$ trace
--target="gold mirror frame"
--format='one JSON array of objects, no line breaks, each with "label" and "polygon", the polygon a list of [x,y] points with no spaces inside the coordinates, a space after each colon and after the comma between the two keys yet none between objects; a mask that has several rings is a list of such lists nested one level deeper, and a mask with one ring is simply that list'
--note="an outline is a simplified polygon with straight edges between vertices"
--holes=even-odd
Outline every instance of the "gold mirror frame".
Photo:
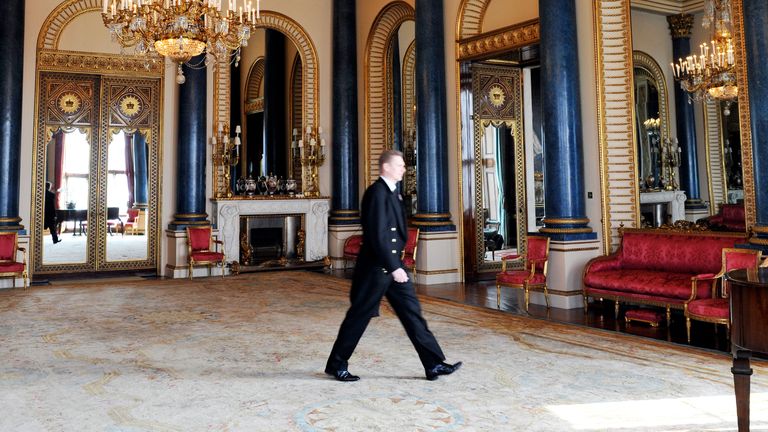
[{"label": "gold mirror frame", "polygon": [[669,106],[669,94],[667,89],[666,80],[660,66],[652,56],[642,51],[636,50],[633,53],[633,69],[638,68],[645,69],[653,78],[658,89],[659,99],[659,108],[662,121],[660,125],[660,131],[662,139],[669,137],[669,127],[670,123]]},{"label": "gold mirror frame", "polygon": [[[637,185],[634,119],[634,95],[629,86],[632,82],[633,62],[626,59],[632,59],[632,44],[630,20],[630,0],[594,0],[595,57],[599,127],[598,132],[599,142],[602,212],[603,225],[602,230],[604,252],[611,252],[620,244],[619,226],[637,227],[639,222],[639,193]],[[747,228],[755,224],[751,137],[748,109],[739,110],[742,140],[744,189]],[[737,79],[740,84],[738,101],[740,107],[749,107],[747,88],[742,83],[746,82],[746,71],[744,65],[744,52],[742,4],[741,0],[733,0],[734,36],[737,61]]]},{"label": "gold mirror frame", "polygon": [[[160,271],[160,233],[159,224],[162,207],[161,191],[159,186],[162,182],[162,148],[160,141],[163,129],[163,116],[164,60],[158,56],[157,61],[148,61],[142,57],[122,55],[59,50],[60,36],[69,23],[85,13],[101,13],[102,3],[98,0],[70,0],[63,2],[50,13],[42,25],[37,40],[37,53],[35,76],[35,114],[32,197],[31,204],[31,240],[32,248],[31,261],[32,273],[66,273],[96,270],[129,270],[155,268]],[[146,260],[99,262],[96,251],[88,249],[86,263],[43,265],[42,248],[43,212],[35,210],[44,207],[46,149],[52,128],[57,130],[60,126],[48,125],[41,117],[41,74],[46,72],[87,75],[112,80],[131,79],[139,77],[156,79],[155,94],[159,101],[157,111],[152,113],[156,119],[147,142],[150,157],[148,187],[149,207],[156,209],[147,222],[148,254]],[[104,97],[95,124],[88,127],[90,142],[96,137],[100,143],[109,131],[106,111],[109,107]],[[89,196],[89,208],[96,208],[98,194],[106,194],[106,177],[100,173],[91,173],[90,187],[101,188]],[[106,152],[95,148],[90,155],[92,162],[100,163],[98,157],[106,159]],[[106,253],[106,239],[100,236],[96,242],[97,249]]]}]

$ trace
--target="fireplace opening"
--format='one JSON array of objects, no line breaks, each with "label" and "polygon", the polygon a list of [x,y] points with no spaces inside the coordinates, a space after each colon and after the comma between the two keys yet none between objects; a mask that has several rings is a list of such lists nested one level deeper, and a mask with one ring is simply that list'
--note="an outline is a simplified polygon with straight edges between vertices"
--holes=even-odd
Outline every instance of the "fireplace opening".
[{"label": "fireplace opening", "polygon": [[284,263],[289,260],[302,260],[304,256],[299,256],[303,246],[299,241],[299,235],[303,222],[303,215],[255,215],[241,216],[240,264],[245,265],[260,265],[272,263]]}]

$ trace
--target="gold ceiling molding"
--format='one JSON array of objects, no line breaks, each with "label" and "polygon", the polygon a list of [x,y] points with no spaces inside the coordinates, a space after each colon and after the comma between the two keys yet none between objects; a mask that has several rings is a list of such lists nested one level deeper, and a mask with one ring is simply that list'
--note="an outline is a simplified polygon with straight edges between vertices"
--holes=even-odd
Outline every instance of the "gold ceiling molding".
[{"label": "gold ceiling molding", "polygon": [[631,0],[631,8],[658,14],[675,14],[701,12],[704,8],[704,0]]},{"label": "gold ceiling molding", "polygon": [[246,101],[255,100],[262,97],[261,91],[265,68],[264,56],[259,56],[253,63],[250,68],[247,80],[246,97]]},{"label": "gold ceiling molding", "polygon": [[39,71],[54,71],[78,73],[96,73],[104,75],[138,76],[161,77],[164,72],[164,61],[153,62],[137,56],[120,56],[112,54],[106,54],[51,50],[38,50],[37,67]]},{"label": "gold ceiling molding", "polygon": [[367,184],[376,180],[379,176],[378,157],[385,149],[390,133],[387,127],[390,113],[386,106],[392,89],[387,88],[389,83],[387,78],[389,67],[387,55],[391,38],[396,35],[399,28],[402,23],[409,20],[415,20],[415,12],[412,6],[402,1],[395,1],[387,5],[377,16],[372,25],[367,41],[365,53],[365,113],[364,180]]},{"label": "gold ceiling molding", "polygon": [[457,46],[457,60],[462,61],[485,57],[540,42],[540,34],[539,20],[537,18],[524,22],[458,41]]},{"label": "gold ceiling molding", "polygon": [[491,0],[463,0],[459,6],[456,27],[457,41],[474,36],[479,35],[482,31],[482,25],[484,17]]}]

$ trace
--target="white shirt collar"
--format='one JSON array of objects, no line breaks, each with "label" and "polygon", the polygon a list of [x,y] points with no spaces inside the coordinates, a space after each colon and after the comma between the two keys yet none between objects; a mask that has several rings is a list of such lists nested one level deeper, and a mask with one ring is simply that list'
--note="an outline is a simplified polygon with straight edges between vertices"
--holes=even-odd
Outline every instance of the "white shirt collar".
[{"label": "white shirt collar", "polygon": [[393,181],[383,176],[380,176],[381,179],[384,180],[384,181],[392,192],[394,192],[395,191],[397,182],[393,182]]}]

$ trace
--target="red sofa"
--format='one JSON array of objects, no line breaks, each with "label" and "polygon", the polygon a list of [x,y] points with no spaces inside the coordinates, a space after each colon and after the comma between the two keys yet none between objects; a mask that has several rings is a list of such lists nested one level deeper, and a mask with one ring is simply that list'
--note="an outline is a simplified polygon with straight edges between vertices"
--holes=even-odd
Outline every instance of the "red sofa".
[{"label": "red sofa", "polygon": [[667,323],[670,319],[670,308],[683,309],[684,304],[692,298],[709,298],[711,294],[711,279],[706,279],[719,272],[722,263],[721,252],[724,247],[732,248],[735,244],[747,242],[746,233],[737,233],[702,231],[687,231],[667,229],[622,229],[622,243],[615,253],[593,259],[585,266],[583,281],[584,308],[586,313],[589,297],[614,300],[617,319],[620,302],[666,307]]},{"label": "red sofa", "polygon": [[709,224],[713,230],[724,231],[731,231],[746,232],[745,214],[745,209],[743,204],[722,204],[719,212],[703,220]]}]

